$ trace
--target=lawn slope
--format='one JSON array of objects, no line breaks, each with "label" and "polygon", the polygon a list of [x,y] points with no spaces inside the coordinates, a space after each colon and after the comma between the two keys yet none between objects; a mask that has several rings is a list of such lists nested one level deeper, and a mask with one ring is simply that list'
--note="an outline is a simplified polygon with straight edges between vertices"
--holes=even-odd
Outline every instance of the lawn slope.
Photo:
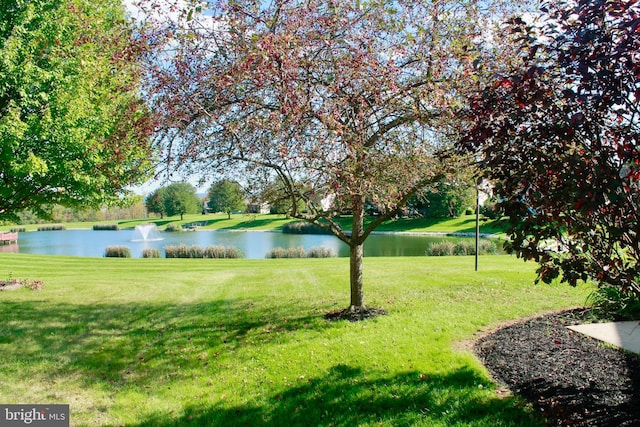
[{"label": "lawn slope", "polygon": [[505,255],[480,257],[480,272],[473,272],[473,257],[429,258],[365,258],[365,294],[369,305],[386,309],[389,315],[357,323],[325,321],[322,314],[348,305],[348,259],[224,260],[81,258],[0,253],[0,276],[44,281],[43,290],[0,291],[0,403],[69,403],[72,425],[166,426],[170,425],[371,426],[458,426],[541,425],[541,420],[516,399],[497,392],[486,371],[461,344],[482,330],[502,322],[541,312],[584,304],[589,286],[533,285],[535,266]]}]

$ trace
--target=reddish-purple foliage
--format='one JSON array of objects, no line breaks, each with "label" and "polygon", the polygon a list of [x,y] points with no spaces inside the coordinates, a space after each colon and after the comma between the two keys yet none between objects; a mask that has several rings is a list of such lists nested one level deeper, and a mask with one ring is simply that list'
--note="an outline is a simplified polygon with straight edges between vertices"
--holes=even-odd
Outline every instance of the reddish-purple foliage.
[{"label": "reddish-purple foliage", "polygon": [[574,286],[578,280],[594,279],[601,283],[640,293],[638,281],[640,277],[640,182],[639,128],[640,74],[640,6],[636,0],[615,1],[547,1],[542,11],[545,17],[543,25],[532,25],[518,19],[511,22],[512,33],[521,45],[521,54],[516,68],[497,79],[471,100],[469,115],[473,122],[462,145],[479,156],[488,176],[496,181],[496,192],[510,220],[510,250],[525,258],[540,262],[539,276],[546,283],[559,276]]}]

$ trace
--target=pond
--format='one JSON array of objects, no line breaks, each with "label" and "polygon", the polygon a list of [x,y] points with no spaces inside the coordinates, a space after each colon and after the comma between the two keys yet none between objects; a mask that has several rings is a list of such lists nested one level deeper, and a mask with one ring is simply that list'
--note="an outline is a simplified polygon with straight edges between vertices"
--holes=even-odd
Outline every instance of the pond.
[{"label": "pond", "polygon": [[[322,247],[330,249],[339,257],[349,257],[348,246],[332,235],[310,235],[286,234],[279,232],[208,230],[181,232],[159,232],[156,239],[141,242],[137,233],[132,230],[109,231],[79,230],[65,230],[63,231],[36,231],[19,233],[18,245],[8,245],[0,246],[0,250],[31,254],[63,255],[76,256],[103,257],[107,246],[126,246],[130,248],[132,257],[141,258],[144,248],[158,248],[164,258],[164,246],[180,244],[206,246],[215,245],[236,247],[241,250],[246,258],[263,258],[272,249],[277,247],[288,248],[302,247],[306,250],[315,247]],[[366,257],[386,256],[424,256],[427,248],[432,242],[468,240],[475,239],[438,236],[399,234],[371,234],[364,244],[364,253]]]}]

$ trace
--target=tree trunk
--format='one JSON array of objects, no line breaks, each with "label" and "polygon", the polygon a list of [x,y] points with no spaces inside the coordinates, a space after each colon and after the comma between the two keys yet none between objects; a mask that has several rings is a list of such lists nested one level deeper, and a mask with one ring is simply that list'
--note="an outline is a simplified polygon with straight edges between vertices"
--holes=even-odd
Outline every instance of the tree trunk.
[{"label": "tree trunk", "polygon": [[363,290],[363,270],[362,266],[363,258],[363,244],[350,245],[350,285],[351,295],[350,310],[355,311],[365,309]]},{"label": "tree trunk", "polygon": [[363,288],[363,252],[364,216],[365,198],[358,196],[354,198],[353,213],[352,233],[350,241],[350,284],[351,296],[350,311],[365,310]]}]

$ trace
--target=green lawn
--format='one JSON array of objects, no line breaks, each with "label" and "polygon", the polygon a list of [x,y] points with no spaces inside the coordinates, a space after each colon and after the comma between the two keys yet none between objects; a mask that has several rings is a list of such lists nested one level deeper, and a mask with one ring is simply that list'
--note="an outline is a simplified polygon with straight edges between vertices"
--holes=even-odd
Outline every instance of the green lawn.
[{"label": "green lawn", "polygon": [[583,305],[589,286],[533,285],[535,266],[507,256],[480,257],[480,272],[473,272],[473,257],[365,258],[365,292],[369,306],[386,308],[389,315],[357,323],[324,321],[322,314],[348,305],[348,258],[269,260],[214,260],[81,258],[0,253],[0,280],[10,277],[44,281],[44,290],[0,291],[0,403],[69,403],[73,425],[357,426],[490,426],[543,425],[519,399],[500,393],[466,345],[478,332],[506,321],[550,310]]},{"label": "green lawn", "polygon": [[[79,228],[92,228],[94,224],[117,224],[122,229],[133,228],[137,225],[152,222],[157,224],[159,229],[163,230],[168,224],[184,225],[195,224],[205,224],[200,228],[205,229],[261,230],[266,231],[281,229],[286,223],[297,221],[284,215],[270,214],[233,214],[230,220],[226,214],[214,214],[200,215],[200,214],[185,215],[182,221],[179,216],[161,218],[151,218],[131,220],[72,223],[64,223],[66,229]],[[448,219],[438,218],[402,218],[386,221],[378,227],[375,231],[452,233],[456,232],[469,233],[475,233],[475,215],[464,215],[457,218]],[[504,231],[499,222],[485,219],[481,220],[481,232],[489,234],[499,234]],[[351,217],[345,216],[336,219],[346,230],[351,228]],[[40,225],[31,224],[23,226],[29,231],[37,230]],[[17,226],[13,225],[0,226],[0,231],[7,231]],[[371,216],[368,221],[374,220]]]}]

